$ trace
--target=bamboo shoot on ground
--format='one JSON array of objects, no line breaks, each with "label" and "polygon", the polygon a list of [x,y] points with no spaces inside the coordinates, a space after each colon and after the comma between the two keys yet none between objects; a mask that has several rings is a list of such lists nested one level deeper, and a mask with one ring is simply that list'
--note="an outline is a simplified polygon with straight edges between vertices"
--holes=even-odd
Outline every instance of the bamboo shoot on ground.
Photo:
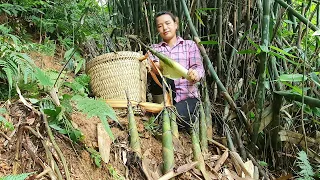
[{"label": "bamboo shoot on ground", "polygon": [[162,114],[163,118],[162,137],[162,145],[163,163],[163,174],[167,173],[168,172],[173,169],[174,165],[174,159],[173,144],[170,121],[169,114],[167,108],[165,107]]},{"label": "bamboo shoot on ground", "polygon": [[134,115],[131,102],[130,103],[129,99],[127,94],[128,104],[128,116],[129,126],[130,142],[130,146],[135,153],[136,153],[140,158],[142,154],[141,153],[140,140],[137,128],[136,123],[134,116]]},{"label": "bamboo shoot on ground", "polygon": [[191,136],[193,148],[194,161],[196,161],[199,163],[196,166],[202,173],[205,180],[209,180],[211,179],[208,175],[205,168],[205,164],[204,159],[202,155],[200,146],[199,141],[198,139],[195,131],[193,127],[191,130]]},{"label": "bamboo shoot on ground", "polygon": [[207,132],[206,119],[204,110],[202,102],[200,100],[199,112],[200,110],[200,137],[201,149],[203,154],[207,154],[208,153],[208,149]]}]

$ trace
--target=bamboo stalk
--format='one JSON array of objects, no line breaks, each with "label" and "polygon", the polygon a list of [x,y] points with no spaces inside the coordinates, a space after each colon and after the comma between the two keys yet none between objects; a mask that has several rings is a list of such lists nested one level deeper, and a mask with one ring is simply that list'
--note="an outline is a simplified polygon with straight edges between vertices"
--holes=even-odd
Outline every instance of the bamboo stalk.
[{"label": "bamboo stalk", "polygon": [[[224,97],[230,105],[231,107],[235,107],[235,103],[227,91],[225,87],[220,80],[215,71],[209,58],[203,45],[199,43],[201,42],[201,41],[197,33],[196,29],[195,29],[191,20],[190,14],[188,13],[188,9],[185,0],[180,0],[184,10],[185,15],[187,18],[190,29],[194,37],[195,42],[198,44],[199,48],[204,60],[204,62],[210,74],[213,78],[213,79],[217,84],[218,88],[223,92],[224,96]],[[241,115],[241,114],[237,108],[233,108],[237,113],[238,116],[241,121],[245,124],[247,129],[250,135],[252,132],[251,127]]]},{"label": "bamboo stalk", "polygon": [[[257,102],[257,107],[256,107],[258,115],[253,124],[253,130],[252,143],[254,144],[257,142],[259,129],[262,117],[262,113],[264,108],[265,96],[265,89],[266,71],[268,55],[267,52],[262,52],[259,58],[260,59],[259,70],[260,74],[259,75],[258,87],[256,96]],[[263,0],[263,10],[262,31],[262,38],[261,36],[262,46],[263,46],[267,48],[269,45],[269,32],[270,12],[270,1],[268,0]]]},{"label": "bamboo stalk", "polygon": [[[278,94],[282,96],[286,99],[288,100],[292,100],[302,102],[302,97],[301,95],[297,94],[290,93],[281,91],[275,91],[274,93]],[[305,96],[303,97],[304,99],[304,103],[312,107],[320,107],[320,100],[318,99],[307,96]]]},{"label": "bamboo stalk", "polygon": [[[222,0],[218,0],[217,4],[218,12],[218,23],[217,27],[218,41],[218,50],[217,67],[217,71],[218,77],[222,77],[222,47],[222,37],[223,39],[222,30]],[[190,22],[189,24],[191,24]],[[190,21],[191,23],[191,20]]]},{"label": "bamboo stalk", "polygon": [[[295,18],[293,14],[291,14],[293,13],[289,11],[288,14],[289,20],[293,22],[292,26],[291,26],[294,33],[297,31],[297,23]],[[287,0],[288,5],[292,6],[290,5],[292,5],[292,0]]]},{"label": "bamboo stalk", "polygon": [[203,154],[207,154],[208,152],[208,147],[207,132],[206,119],[204,110],[202,102],[200,101],[199,109],[200,113],[200,139],[201,149]]},{"label": "bamboo stalk", "polygon": [[296,17],[301,21],[307,26],[313,30],[313,31],[317,31],[318,29],[318,27],[317,27],[313,24],[306,18],[295,10],[289,5],[285,2],[282,0],[274,0],[289,11]]}]

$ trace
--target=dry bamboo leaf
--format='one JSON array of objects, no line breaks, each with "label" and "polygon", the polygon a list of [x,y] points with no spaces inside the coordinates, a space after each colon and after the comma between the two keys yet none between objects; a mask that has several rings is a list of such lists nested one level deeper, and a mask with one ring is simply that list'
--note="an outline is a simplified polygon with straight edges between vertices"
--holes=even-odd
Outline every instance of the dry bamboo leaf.
[{"label": "dry bamboo leaf", "polygon": [[186,164],[179,167],[175,170],[172,170],[167,173],[158,179],[159,180],[168,180],[178,175],[188,171],[196,166],[198,162],[191,162],[193,163]]},{"label": "dry bamboo leaf", "polygon": [[231,173],[226,167],[224,170],[224,173],[227,179],[230,180],[234,180],[234,178],[233,178]]},{"label": "dry bamboo leaf", "polygon": [[[249,177],[252,178],[253,178],[254,172],[254,166],[251,160],[250,160],[246,162],[245,161],[244,165],[249,174]],[[243,172],[242,177],[244,178],[248,178],[248,175],[245,175]]]},{"label": "dry bamboo leaf", "polygon": [[214,171],[218,172],[219,171],[221,167],[224,163],[228,157],[229,156],[229,152],[227,149],[222,155],[220,159],[216,162],[214,169]]},{"label": "dry bamboo leaf", "polygon": [[262,116],[261,123],[259,129],[259,133],[262,132],[265,127],[269,125],[272,119],[273,114],[272,109],[272,105],[269,106],[263,111]]},{"label": "dry bamboo leaf", "polygon": [[[285,141],[296,144],[302,144],[303,146],[304,142],[304,136],[302,134],[286,130],[282,130],[279,132],[280,138],[281,141]],[[320,143],[320,142],[312,138],[308,137],[306,137],[307,141],[308,141],[308,145],[312,146],[315,145],[319,145]]]},{"label": "dry bamboo leaf", "polygon": [[287,180],[293,177],[292,174],[287,174],[289,175],[285,175],[278,178],[275,180]]},{"label": "dry bamboo leaf", "polygon": [[109,162],[110,152],[111,145],[112,141],[108,134],[105,130],[102,124],[103,123],[101,123],[97,124],[97,125],[98,143],[100,155],[101,155],[101,159],[106,163],[108,163]]},{"label": "dry bamboo leaf", "polygon": [[245,167],[244,163],[241,158],[239,154],[236,152],[230,151],[230,154],[232,158],[232,160],[237,162],[240,166],[245,175],[250,176],[250,174]]},{"label": "dry bamboo leaf", "polygon": [[253,179],[255,180],[259,180],[259,171],[257,166],[254,166],[254,174]]},{"label": "dry bamboo leaf", "polygon": [[157,172],[158,171],[153,172],[150,167],[150,164],[152,164],[151,160],[147,157],[152,154],[150,152],[151,149],[149,149],[145,151],[143,155],[142,162],[142,169],[148,180],[154,180],[159,179],[160,176],[159,175]]}]

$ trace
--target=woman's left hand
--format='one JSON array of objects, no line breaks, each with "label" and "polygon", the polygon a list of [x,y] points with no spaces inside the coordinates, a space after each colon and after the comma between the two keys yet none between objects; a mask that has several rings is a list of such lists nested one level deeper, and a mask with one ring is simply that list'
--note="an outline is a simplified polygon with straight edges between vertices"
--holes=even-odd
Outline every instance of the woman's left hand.
[{"label": "woman's left hand", "polygon": [[194,83],[198,82],[199,80],[200,82],[200,78],[199,75],[197,71],[193,69],[189,69],[187,74],[190,78],[190,80]]}]

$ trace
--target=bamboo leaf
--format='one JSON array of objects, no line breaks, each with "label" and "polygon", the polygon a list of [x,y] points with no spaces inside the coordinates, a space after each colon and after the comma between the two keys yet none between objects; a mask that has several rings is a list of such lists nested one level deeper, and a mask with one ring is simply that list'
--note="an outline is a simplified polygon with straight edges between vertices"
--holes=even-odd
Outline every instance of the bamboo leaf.
[{"label": "bamboo leaf", "polygon": [[68,59],[72,57],[70,57],[74,49],[75,48],[73,48],[69,49],[69,50],[65,52],[64,57],[64,59]]},{"label": "bamboo leaf", "polygon": [[263,45],[260,45],[260,49],[264,52],[268,53],[269,51],[268,47]]},{"label": "bamboo leaf", "polygon": [[307,77],[302,75],[303,74],[281,74],[283,75],[279,76],[279,80],[281,81],[294,82],[299,82],[307,80]]},{"label": "bamboo leaf", "polygon": [[197,10],[195,13],[195,14],[201,25],[205,26],[205,25],[202,20]]},{"label": "bamboo leaf", "polygon": [[270,48],[279,52],[283,54],[293,58],[298,58],[296,56],[292,55],[289,53],[277,47],[273,46],[269,46]]},{"label": "bamboo leaf", "polygon": [[320,88],[320,80],[318,76],[317,76],[315,72],[311,72],[313,73],[310,73],[310,76],[313,82]]},{"label": "bamboo leaf", "polygon": [[254,50],[248,49],[247,50],[243,50],[236,52],[239,54],[254,54],[258,51]]},{"label": "bamboo leaf", "polygon": [[289,87],[294,91],[292,92],[296,92],[300,94],[301,96],[303,92],[301,88],[300,90],[300,88],[296,86],[292,86],[291,84],[286,82],[282,82],[283,84]]}]

